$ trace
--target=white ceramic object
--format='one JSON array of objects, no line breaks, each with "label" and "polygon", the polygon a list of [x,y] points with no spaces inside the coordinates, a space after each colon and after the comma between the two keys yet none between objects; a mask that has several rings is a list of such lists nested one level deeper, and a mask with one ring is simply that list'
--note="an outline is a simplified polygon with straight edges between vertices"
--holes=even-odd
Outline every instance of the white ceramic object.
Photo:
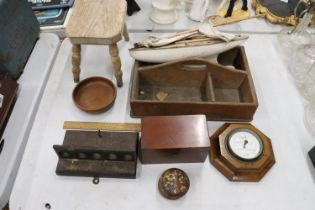
[{"label": "white ceramic object", "polygon": [[192,6],[192,1],[194,0],[184,0],[185,8],[185,12],[188,17]]},{"label": "white ceramic object", "polygon": [[241,44],[248,39],[243,39],[241,40],[226,42],[222,41],[222,42],[215,44],[202,45],[198,46],[193,46],[173,48],[134,48],[129,50],[131,56],[135,59],[141,61],[154,63],[158,63],[167,62],[176,59],[180,59],[190,57],[207,57],[216,55],[225,51],[233,48]]},{"label": "white ceramic object", "polygon": [[176,9],[177,5],[177,1],[175,0],[152,0],[152,8],[153,8],[150,18],[153,22],[160,24],[169,24],[174,23],[177,19],[177,13]]},{"label": "white ceramic object", "polygon": [[176,10],[183,10],[184,8],[184,1],[180,0],[175,0]]},{"label": "white ceramic object", "polygon": [[199,21],[199,22],[203,21],[206,16],[206,14],[209,4],[210,0],[193,0],[192,4],[191,9],[188,16],[189,18],[195,21]]}]

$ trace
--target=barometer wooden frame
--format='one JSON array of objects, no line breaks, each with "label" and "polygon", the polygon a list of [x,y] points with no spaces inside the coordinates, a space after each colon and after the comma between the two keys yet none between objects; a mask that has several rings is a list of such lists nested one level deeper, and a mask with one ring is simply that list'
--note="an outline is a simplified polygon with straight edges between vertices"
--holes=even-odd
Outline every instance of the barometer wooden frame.
[{"label": "barometer wooden frame", "polygon": [[[210,138],[211,145],[210,150],[210,162],[225,176],[231,181],[251,181],[256,182],[260,181],[263,177],[275,163],[275,158],[270,138],[269,138],[254,126],[250,124],[234,124],[226,123],[217,130]],[[235,129],[248,129],[254,132],[261,139],[263,146],[263,150],[261,155],[257,158],[253,160],[242,160],[236,157],[228,148],[227,143],[229,136]]]}]

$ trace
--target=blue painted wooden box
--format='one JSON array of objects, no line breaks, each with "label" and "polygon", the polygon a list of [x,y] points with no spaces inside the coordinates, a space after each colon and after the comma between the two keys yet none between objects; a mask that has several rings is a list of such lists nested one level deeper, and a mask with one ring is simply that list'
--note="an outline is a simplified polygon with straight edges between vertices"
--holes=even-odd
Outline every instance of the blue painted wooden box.
[{"label": "blue painted wooden box", "polygon": [[39,34],[39,25],[37,20],[30,6],[26,0],[0,0],[0,71],[4,72],[8,72],[13,78],[17,78],[22,72],[30,54],[38,38]]}]

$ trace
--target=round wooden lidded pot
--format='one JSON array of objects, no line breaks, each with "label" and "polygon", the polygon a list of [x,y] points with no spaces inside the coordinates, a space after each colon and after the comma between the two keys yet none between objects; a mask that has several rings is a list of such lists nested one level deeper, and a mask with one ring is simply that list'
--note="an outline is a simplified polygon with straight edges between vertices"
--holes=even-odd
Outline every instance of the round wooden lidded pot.
[{"label": "round wooden lidded pot", "polygon": [[166,198],[174,200],[179,198],[185,195],[189,189],[190,183],[189,179],[186,173],[183,171],[177,168],[170,168],[163,172],[159,179],[158,186],[160,193]]}]

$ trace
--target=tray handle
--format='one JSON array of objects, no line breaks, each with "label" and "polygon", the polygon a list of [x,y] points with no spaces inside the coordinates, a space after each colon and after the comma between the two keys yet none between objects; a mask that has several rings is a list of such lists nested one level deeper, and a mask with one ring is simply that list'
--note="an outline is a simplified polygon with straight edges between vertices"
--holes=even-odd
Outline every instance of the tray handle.
[{"label": "tray handle", "polygon": [[189,71],[203,71],[207,70],[209,66],[209,62],[206,60],[198,58],[192,58],[190,59],[186,59],[179,62],[177,64],[180,68],[181,69]]}]

